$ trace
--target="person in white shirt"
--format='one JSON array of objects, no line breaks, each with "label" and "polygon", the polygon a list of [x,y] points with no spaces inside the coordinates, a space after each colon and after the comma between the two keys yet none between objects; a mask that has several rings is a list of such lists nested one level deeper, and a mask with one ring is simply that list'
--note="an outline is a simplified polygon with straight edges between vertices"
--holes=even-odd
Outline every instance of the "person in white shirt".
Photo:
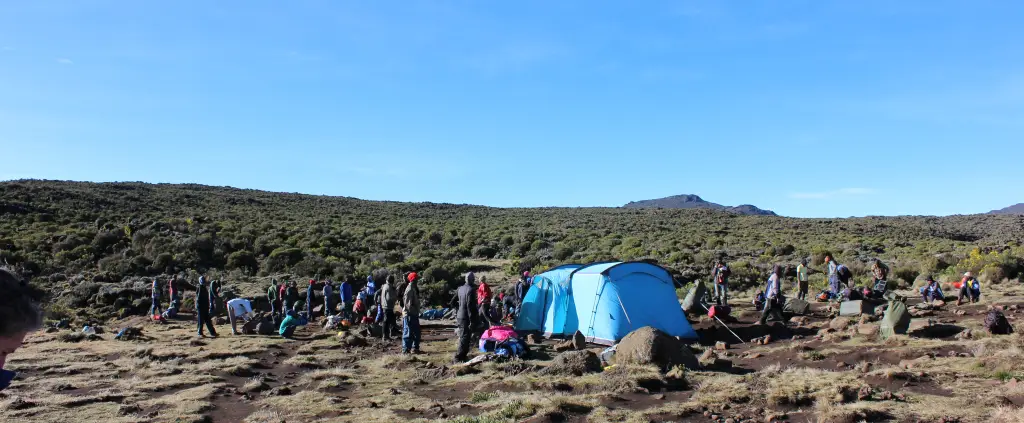
[{"label": "person in white shirt", "polygon": [[784,320],[781,311],[783,305],[783,301],[781,281],[783,276],[783,271],[781,265],[775,265],[772,273],[768,280],[765,292],[765,303],[763,309],[761,318],[759,322],[761,325],[765,325],[770,315],[774,315],[776,319],[780,321]]},{"label": "person in white shirt", "polygon": [[239,319],[246,323],[250,319],[253,312],[250,301],[242,298],[236,298],[227,302],[228,310],[228,315],[233,335],[237,335],[236,323]]}]

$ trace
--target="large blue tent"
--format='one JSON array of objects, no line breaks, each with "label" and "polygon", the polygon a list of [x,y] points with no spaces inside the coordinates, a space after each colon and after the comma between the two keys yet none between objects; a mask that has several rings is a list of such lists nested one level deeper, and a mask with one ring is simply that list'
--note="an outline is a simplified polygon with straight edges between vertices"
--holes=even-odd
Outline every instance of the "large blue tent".
[{"label": "large blue tent", "polygon": [[566,312],[558,312],[569,306],[569,277],[572,272],[584,266],[579,264],[567,264],[552,269],[533,277],[532,284],[523,301],[516,324],[516,329],[522,331],[533,331],[542,332],[547,336],[561,335],[560,331],[556,333],[552,332],[552,328],[561,328],[565,326]]},{"label": "large blue tent", "polygon": [[687,320],[676,296],[674,283],[670,274],[660,266],[641,262],[610,262],[584,266],[574,265],[557,268],[536,277],[534,284],[524,302],[516,329],[523,331],[543,331],[547,336],[561,337],[570,336],[578,330],[583,333],[589,342],[611,346],[634,330],[647,326],[656,328],[670,335],[688,339],[697,339],[697,335]]}]

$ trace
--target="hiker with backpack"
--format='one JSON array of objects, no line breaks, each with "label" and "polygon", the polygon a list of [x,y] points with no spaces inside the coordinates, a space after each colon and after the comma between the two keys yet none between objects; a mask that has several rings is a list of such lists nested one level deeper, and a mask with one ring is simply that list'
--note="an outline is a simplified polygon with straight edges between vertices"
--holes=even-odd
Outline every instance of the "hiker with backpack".
[{"label": "hiker with backpack", "polygon": [[731,275],[731,271],[722,259],[716,261],[713,271],[714,289],[714,298],[716,305],[728,306],[728,288],[729,278]]},{"label": "hiker with backpack", "polygon": [[973,276],[972,272],[966,272],[961,282],[961,286],[957,302],[958,307],[966,299],[971,303],[975,303],[979,301],[981,292],[980,287],[980,282]]},{"label": "hiker with backpack", "polygon": [[923,302],[930,304],[935,300],[944,300],[944,296],[938,283],[930,274],[926,279],[927,284],[923,287],[920,290]]},{"label": "hiker with backpack", "polygon": [[807,261],[806,259],[802,259],[796,270],[797,286],[798,291],[796,297],[798,299],[806,301],[806,299],[809,287],[809,283]]},{"label": "hiker with backpack", "polygon": [[163,312],[162,306],[160,303],[160,289],[158,279],[154,278],[152,282],[151,289],[151,298],[152,302],[151,307],[149,312],[149,316],[154,316],[161,315]]},{"label": "hiker with backpack", "polygon": [[768,280],[764,293],[764,304],[761,317],[759,321],[759,325],[765,325],[769,317],[773,316],[779,321],[784,321],[781,311],[785,300],[782,294],[782,288],[781,283],[783,276],[783,268],[776,264]]}]

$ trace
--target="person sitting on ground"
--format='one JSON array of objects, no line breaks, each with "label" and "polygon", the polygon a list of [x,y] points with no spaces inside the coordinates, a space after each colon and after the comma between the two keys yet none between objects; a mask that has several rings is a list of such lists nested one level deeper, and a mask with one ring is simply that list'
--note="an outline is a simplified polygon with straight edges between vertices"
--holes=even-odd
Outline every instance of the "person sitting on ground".
[{"label": "person sitting on ground", "polygon": [[923,302],[930,304],[935,300],[944,300],[944,296],[938,282],[930,275],[925,278],[927,284],[923,287],[920,290]]},{"label": "person sitting on ground", "polygon": [[297,308],[294,308],[289,311],[281,323],[279,330],[280,335],[285,338],[292,338],[297,327],[306,325],[308,321],[300,315]]},{"label": "person sitting on ground", "polygon": [[376,319],[375,318],[376,313],[372,310],[370,310],[366,312],[366,313],[362,318],[360,322],[361,324],[366,325],[370,325],[374,324]]},{"label": "person sitting on ground", "polygon": [[359,292],[352,308],[352,312],[353,312],[355,316],[360,317],[367,312],[366,295],[365,289],[359,291]]},{"label": "person sitting on ground", "polygon": [[973,276],[972,272],[966,272],[961,282],[961,286],[957,301],[957,305],[961,305],[966,298],[971,303],[977,303],[980,299],[980,282]]},{"label": "person sitting on ground", "polygon": [[784,320],[781,312],[784,302],[782,291],[781,281],[783,277],[783,268],[779,265],[775,265],[772,273],[768,280],[764,294],[765,298],[765,302],[759,324],[765,325],[769,317],[773,316],[776,320],[780,321]]},{"label": "person sitting on ground", "polygon": [[252,317],[252,307],[250,301],[242,298],[235,298],[227,302],[229,322],[231,326],[232,335],[238,335],[237,330],[236,323],[238,320],[242,320],[243,324],[248,322]]},{"label": "person sitting on ground", "polygon": [[0,313],[0,391],[6,389],[11,383],[15,376],[15,371],[3,370],[7,357],[21,347],[27,334],[40,328],[44,322],[41,310],[38,304],[33,298],[31,291],[25,281],[6,269],[0,269]]}]

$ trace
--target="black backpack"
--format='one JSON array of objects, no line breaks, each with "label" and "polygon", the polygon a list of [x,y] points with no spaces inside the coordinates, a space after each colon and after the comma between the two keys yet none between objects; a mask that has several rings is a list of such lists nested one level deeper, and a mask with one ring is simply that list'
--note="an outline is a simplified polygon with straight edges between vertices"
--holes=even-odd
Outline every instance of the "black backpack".
[{"label": "black backpack", "polygon": [[991,310],[986,316],[983,322],[983,326],[992,334],[1008,335],[1013,333],[1013,328],[1008,321],[1004,314],[998,310]]}]

